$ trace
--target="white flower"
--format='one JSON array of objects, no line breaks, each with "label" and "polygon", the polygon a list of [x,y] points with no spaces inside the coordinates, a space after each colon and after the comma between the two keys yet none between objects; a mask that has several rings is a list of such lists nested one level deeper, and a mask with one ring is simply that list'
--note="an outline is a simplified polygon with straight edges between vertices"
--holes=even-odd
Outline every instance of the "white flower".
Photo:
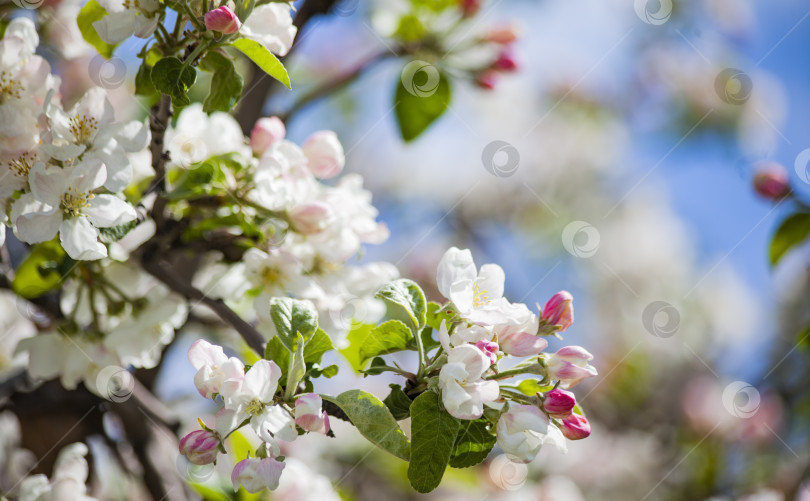
[{"label": "white flower", "polygon": [[257,6],[243,24],[240,30],[240,34],[247,38],[255,40],[263,45],[271,52],[280,56],[286,55],[293,43],[297,30],[293,23],[290,11],[290,4],[284,3],[271,3]]},{"label": "white flower", "polygon": [[238,491],[240,484],[247,491],[251,493],[258,493],[265,489],[275,490],[278,487],[281,474],[285,467],[285,463],[277,461],[276,459],[270,457],[266,458],[246,458],[235,465],[231,477],[234,490]]},{"label": "white flower", "polygon": [[477,272],[470,251],[453,247],[447,250],[439,264],[437,274],[437,284],[440,292],[456,306],[459,316],[471,322],[482,325],[490,325],[510,323],[510,311],[513,307],[503,296],[505,275],[501,267],[495,264],[486,264]]},{"label": "white flower", "polygon": [[225,402],[225,408],[234,413],[233,421],[236,425],[248,419],[256,434],[264,441],[269,442],[276,438],[287,441],[293,441],[297,436],[293,418],[280,406],[273,405],[273,401],[278,385],[278,381],[282,374],[280,369],[274,362],[262,359],[256,362],[243,376],[230,378],[223,382],[220,390]]},{"label": "white flower", "polygon": [[531,462],[545,443],[552,443],[563,453],[567,452],[565,440],[560,430],[550,422],[548,417],[538,408],[534,406],[510,403],[508,411],[501,415],[496,426],[498,444],[509,457],[513,461],[525,463]]},{"label": "white flower", "polygon": [[318,473],[305,463],[295,458],[288,457],[285,461],[286,466],[278,487],[273,494],[273,501],[341,501],[340,497],[327,477]]},{"label": "white flower", "polygon": [[334,177],[340,173],[345,164],[345,157],[343,148],[336,135],[333,131],[324,130],[313,133],[302,145],[302,149],[307,159],[309,168],[315,176],[322,179]]},{"label": "white flower", "polygon": [[117,44],[134,35],[139,38],[148,38],[155,30],[159,20],[155,14],[161,4],[156,0],[99,0],[99,4],[106,10],[107,15],[98,21],[94,22],[93,26],[101,39],[110,44]]},{"label": "white flower", "polygon": [[511,322],[494,326],[493,331],[497,336],[499,346],[502,351],[507,354],[521,357],[535,355],[541,352],[549,345],[544,338],[537,335],[538,329],[538,318],[523,304],[512,304],[508,309]]},{"label": "white flower", "polygon": [[85,457],[89,451],[84,443],[74,443],[67,446],[60,451],[54,466],[54,472],[50,483],[45,475],[40,474],[25,478],[20,485],[19,496],[19,501],[60,501],[64,500],[89,501],[96,499],[86,495],[87,491],[86,483],[89,471]]},{"label": "white flower", "polygon": [[295,402],[295,423],[306,431],[327,434],[330,429],[329,419],[327,413],[322,410],[322,399],[317,393],[308,393],[298,397]]},{"label": "white flower", "polygon": [[[494,381],[488,381],[481,379],[484,373],[490,366],[490,360],[483,352],[473,345],[469,344],[464,344],[447,350],[448,360],[441,370],[439,377],[439,384],[442,394],[442,400],[446,410],[455,417],[469,420],[479,418],[483,413],[483,404],[493,402],[499,398],[499,384]],[[440,332],[440,339],[446,338],[446,329],[443,323],[444,336]]]},{"label": "white flower", "polygon": [[165,140],[172,164],[185,166],[208,159],[213,156],[229,153],[237,153],[246,159],[252,156],[251,150],[246,144],[240,126],[230,114],[222,112],[212,113],[210,116],[203,112],[201,103],[194,103],[183,110],[178,119],[176,126],[167,130]]},{"label": "white flower", "polygon": [[194,342],[189,349],[188,356],[189,360],[197,371],[194,378],[195,385],[202,396],[210,399],[214,393],[219,393],[223,382],[227,379],[236,379],[244,375],[244,364],[238,359],[234,357],[228,358],[221,347],[201,339]]},{"label": "white flower", "polygon": [[104,346],[110,351],[116,353],[122,365],[146,368],[154,368],[160,360],[162,349],[172,341],[176,329],[180,327],[186,319],[188,310],[185,300],[174,294],[170,294],[163,286],[155,286],[145,297],[150,301],[145,308],[137,312],[130,318],[113,328],[105,337],[103,341]]},{"label": "white flower", "polygon": [[103,185],[106,175],[104,166],[99,160],[90,160],[69,168],[50,167],[46,169],[41,163],[33,167],[29,176],[32,193],[23,196],[12,206],[12,215],[19,214],[15,219],[17,234],[24,242],[37,243],[49,240],[59,233],[61,244],[70,257],[79,260],[93,260],[108,256],[106,247],[98,241],[98,228],[112,227],[134,220],[137,215],[131,205],[114,195],[101,194],[97,195],[92,192]]}]

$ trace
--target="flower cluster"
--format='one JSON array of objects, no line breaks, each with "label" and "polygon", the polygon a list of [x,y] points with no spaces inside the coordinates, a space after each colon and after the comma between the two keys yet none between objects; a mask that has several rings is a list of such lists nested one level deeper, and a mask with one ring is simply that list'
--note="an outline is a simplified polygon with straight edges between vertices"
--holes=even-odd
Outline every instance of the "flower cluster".
[{"label": "flower cluster", "polygon": [[[110,367],[120,372],[126,367],[153,368],[159,363],[163,348],[174,339],[175,330],[185,322],[188,310],[186,302],[150,276],[129,265],[108,261],[96,267],[84,269],[90,277],[89,281],[73,278],[66,283],[61,302],[61,309],[67,321],[47,331],[18,342],[17,351],[28,353],[28,371],[32,377],[42,379],[60,378],[64,388],[74,389],[82,380],[86,387],[98,395],[110,399],[128,389],[119,386],[128,382],[118,380]],[[115,284],[127,284],[126,291]]]},{"label": "flower cluster", "polygon": [[286,400],[281,395],[279,381],[283,372],[274,361],[261,359],[248,368],[242,361],[235,357],[227,357],[222,347],[211,344],[204,340],[197,340],[189,350],[189,360],[197,371],[194,381],[201,395],[219,402],[223,405],[217,414],[215,427],[192,431],[180,441],[180,451],[191,462],[199,465],[215,463],[219,452],[224,452],[223,442],[230,434],[247,424],[263,442],[257,450],[256,456],[243,459],[234,466],[232,474],[233,489],[238,489],[240,484],[249,492],[258,492],[266,488],[273,490],[278,487],[281,474],[285,467],[284,458],[280,458],[279,441],[291,442],[298,437],[298,431],[326,434],[330,432],[329,418],[323,410],[321,397],[314,393],[303,393]]},{"label": "flower cluster", "polygon": [[[590,428],[587,419],[574,411],[576,404],[575,396],[567,390],[586,378],[597,375],[596,369],[588,363],[594,357],[580,346],[567,346],[550,355],[543,353],[549,344],[543,337],[565,331],[573,322],[573,297],[566,291],[559,292],[548,301],[538,317],[524,304],[509,302],[504,296],[504,273],[499,265],[489,264],[476,268],[469,250],[451,248],[445,253],[438,267],[437,284],[440,292],[451,302],[442,308],[451,317],[450,328],[444,321],[438,335],[447,359],[438,376],[443,405],[449,414],[459,419],[472,420],[480,418],[487,407],[500,410],[501,414],[497,421],[497,437],[501,448],[517,460],[528,462],[534,458],[543,443],[552,443],[565,450],[564,436],[573,440],[589,436]],[[539,381],[528,380],[519,386],[499,385],[498,381],[525,374],[542,375]],[[534,358],[508,369],[499,370],[499,360],[509,356]]]},{"label": "flower cluster", "polygon": [[85,444],[78,442],[64,447],[59,453],[54,466],[54,473],[50,479],[41,473],[23,479],[19,486],[19,499],[28,501],[61,500],[94,501],[95,498],[88,496],[86,483],[88,478],[89,468],[85,457],[88,453],[88,449]]},{"label": "flower cluster", "polygon": [[99,231],[136,220],[136,211],[120,194],[133,178],[128,154],[145,150],[150,138],[148,126],[140,122],[117,123],[105,90],[101,88],[90,89],[68,112],[63,109],[57,96],[58,79],[52,75],[46,61],[33,53],[39,43],[37,33],[31,20],[19,18],[12,21],[0,45],[0,65],[3,125],[15,131],[4,136],[0,148],[0,167],[3,181],[0,196],[4,216],[22,241],[33,244],[52,240],[58,233],[62,246],[71,258],[78,260],[96,260],[107,256],[107,248],[99,239]]},{"label": "flower cluster", "polygon": [[236,121],[227,113],[214,113],[208,117],[198,105],[192,105],[182,112],[175,127],[166,133],[173,166],[180,171],[193,170],[207,159],[229,155],[238,162],[240,172],[227,171],[218,190],[228,193],[225,203],[234,203],[233,211],[255,218],[267,215],[259,224],[260,232],[271,237],[247,250],[239,262],[224,266],[219,259],[198,275],[197,283],[202,289],[236,303],[253,296],[260,329],[272,334],[272,326],[267,322],[269,298],[287,295],[312,301],[320,312],[324,328],[334,336],[348,329],[352,314],[344,311],[348,304],[370,316],[382,314],[382,308],[371,297],[378,287],[398,276],[396,268],[389,263],[379,262],[348,266],[346,262],[361,251],[364,244],[377,244],[387,240],[389,232],[385,224],[376,221],[377,211],[371,204],[371,194],[362,187],[362,178],[355,174],[342,175],[335,184],[326,184],[322,180],[338,177],[345,165],[344,151],[335,133],[331,131],[314,132],[300,147],[287,139],[284,125],[276,116],[258,119],[247,144]]}]

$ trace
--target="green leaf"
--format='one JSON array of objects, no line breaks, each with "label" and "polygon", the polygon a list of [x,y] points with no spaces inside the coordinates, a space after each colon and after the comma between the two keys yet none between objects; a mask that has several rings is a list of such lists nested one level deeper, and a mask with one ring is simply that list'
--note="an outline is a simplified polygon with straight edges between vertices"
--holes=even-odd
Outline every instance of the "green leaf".
[{"label": "green leaf", "polygon": [[275,336],[267,342],[265,349],[264,358],[275,362],[281,369],[284,375],[281,380],[286,380],[286,374],[289,368],[290,351],[287,347],[283,345],[278,336]]},{"label": "green leaf", "polygon": [[314,371],[313,377],[318,377],[322,376],[326,378],[331,378],[338,374],[339,370],[339,366],[335,364],[331,364],[331,365],[315,370]]},{"label": "green leaf", "polygon": [[119,241],[131,231],[137,225],[137,221],[131,221],[117,226],[105,228],[98,228],[99,236],[102,243],[111,243]]},{"label": "green leaf", "polygon": [[432,301],[427,303],[426,310],[426,325],[438,331],[440,329],[442,321],[450,321],[453,315],[447,312],[439,313],[439,310],[443,307],[438,303]]},{"label": "green leaf", "polygon": [[409,142],[415,139],[420,135],[448,109],[451,99],[451,88],[448,76],[438,70],[435,66],[417,61],[411,61],[403,70],[402,76],[398,82],[394,98],[395,112],[401,135],[404,141]]},{"label": "green leaf", "polygon": [[380,288],[375,296],[400,307],[407,313],[411,320],[415,331],[417,331],[425,326],[427,306],[424,293],[416,283],[407,279],[398,279]]},{"label": "green leaf", "polygon": [[789,250],[803,241],[810,235],[810,213],[798,213],[792,215],[782,222],[773,237],[770,248],[770,260],[772,265],[776,265],[779,261]]},{"label": "green leaf", "polygon": [[182,60],[173,56],[160,59],[154,66],[151,71],[151,77],[154,87],[159,91],[171,97],[173,106],[177,108],[181,108],[190,104],[190,100],[187,93],[196,80],[196,70],[191,67],[184,67]]},{"label": "green leaf", "polygon": [[227,178],[222,169],[220,163],[217,158],[212,158],[198,164],[194,164],[188,168],[177,171],[180,175],[179,178],[170,180],[173,188],[166,196],[170,200],[188,199],[205,195],[211,195],[220,190],[225,183]]},{"label": "green leaf", "polygon": [[293,342],[296,337],[296,333],[301,333],[306,342],[313,336],[317,329],[317,321],[318,313],[314,306],[310,301],[287,298],[272,298],[270,301],[270,314],[277,331],[278,336],[281,342],[291,351]]},{"label": "green leaf", "polygon": [[410,444],[407,438],[386,406],[372,394],[359,390],[349,390],[335,397],[321,395],[323,399],[335,404],[345,413],[352,423],[365,438],[382,449],[406,461],[410,458]]},{"label": "green leaf", "polygon": [[554,388],[551,385],[545,386],[540,385],[538,380],[534,379],[523,379],[517,386],[518,391],[528,396],[534,396],[538,393],[544,393]]},{"label": "green leaf", "polygon": [[388,408],[395,419],[399,421],[405,419],[410,416],[410,408],[412,401],[398,384],[389,384],[391,391],[389,395],[382,401]]},{"label": "green leaf", "polygon": [[307,364],[319,363],[323,355],[334,348],[332,341],[326,332],[321,329],[317,329],[313,335],[312,338],[307,341],[304,351],[304,359]]},{"label": "green leaf", "polygon": [[282,83],[290,90],[291,87],[289,76],[283,65],[269,50],[259,43],[253,40],[244,38],[240,38],[230,44],[249,58],[269,75]]},{"label": "green leaf", "polygon": [[135,79],[135,94],[144,96],[153,97],[159,93],[152,82],[151,75],[152,67],[144,62],[140,66]]},{"label": "green leaf", "polygon": [[106,59],[110,59],[117,45],[112,45],[105,42],[101,39],[93,25],[93,23],[102,19],[107,13],[105,9],[95,0],[89,0],[82,8],[78,14],[76,21],[81,34],[85,41],[91,45]]},{"label": "green leaf", "polygon": [[228,112],[234,108],[241,96],[243,81],[242,77],[237,73],[232,60],[219,52],[211,51],[200,61],[200,68],[213,74],[211,80],[209,93],[203,103],[203,111],[209,114],[216,111]]},{"label": "green leaf", "polygon": [[300,332],[296,332],[296,339],[290,351],[291,356],[289,362],[289,369],[287,375],[285,398],[288,400],[294,396],[297,390],[298,384],[306,373],[306,367],[304,359],[304,348],[305,342],[303,337]]},{"label": "green leaf", "polygon": [[477,419],[479,420],[461,421],[461,428],[455,441],[449,464],[453,467],[458,468],[464,468],[473,466],[478,464],[485,460],[496,442],[496,437],[488,430],[486,419]]},{"label": "green leaf", "polygon": [[58,241],[53,240],[35,245],[30,253],[18,268],[11,285],[14,292],[25,299],[32,299],[40,296],[60,285],[65,274],[72,268],[74,261],[68,257]]},{"label": "green leaf", "polygon": [[368,335],[362,342],[359,347],[359,353],[361,364],[364,365],[366,361],[380,355],[383,355],[407,349],[409,344],[413,337],[410,329],[403,323],[397,320],[390,320],[369,331]]},{"label": "green leaf", "polygon": [[364,363],[360,357],[360,348],[363,342],[370,334],[371,330],[376,327],[372,324],[353,323],[347,337],[348,346],[339,350],[349,363],[354,371],[358,372],[363,369]]},{"label": "green leaf", "polygon": [[412,420],[412,439],[410,460],[408,470],[408,478],[413,488],[420,493],[426,493],[432,491],[440,484],[453,450],[454,444],[460,425],[459,421],[447,413],[444,409],[436,392],[426,391],[414,400],[410,408]]}]

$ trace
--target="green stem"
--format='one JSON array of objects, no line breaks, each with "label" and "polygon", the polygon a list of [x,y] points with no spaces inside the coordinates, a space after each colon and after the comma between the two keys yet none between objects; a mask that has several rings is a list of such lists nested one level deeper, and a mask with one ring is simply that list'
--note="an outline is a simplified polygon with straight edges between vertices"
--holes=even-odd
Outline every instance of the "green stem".
[{"label": "green stem", "polygon": [[532,401],[532,397],[529,397],[519,392],[512,391],[508,389],[501,387],[501,395],[505,396],[514,401],[519,402],[526,404],[533,405],[537,402]]},{"label": "green stem", "polygon": [[538,374],[542,375],[545,374],[545,369],[537,363],[533,363],[528,365],[519,366],[509,370],[499,372],[485,377],[488,380],[499,380],[506,379],[520,375],[527,374]]},{"label": "green stem", "polygon": [[419,367],[416,376],[417,380],[421,380],[425,373],[426,365],[425,360],[426,362],[425,352],[420,333],[418,328],[415,324],[412,329],[417,350],[419,359]]}]

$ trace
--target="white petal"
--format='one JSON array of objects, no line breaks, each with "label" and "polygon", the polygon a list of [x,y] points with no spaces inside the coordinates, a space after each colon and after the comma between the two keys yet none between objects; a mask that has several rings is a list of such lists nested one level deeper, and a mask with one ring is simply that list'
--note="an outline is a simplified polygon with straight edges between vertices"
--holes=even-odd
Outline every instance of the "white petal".
[{"label": "white petal", "polygon": [[60,227],[60,239],[62,246],[70,257],[77,260],[96,260],[107,256],[107,250],[105,246],[98,241],[98,232],[90,223],[87,218],[81,216],[72,218],[63,221]]},{"label": "white petal", "polygon": [[94,28],[102,40],[110,44],[118,44],[133,35],[135,30],[135,12],[128,9],[122,11],[109,14],[100,20],[93,23]]},{"label": "white petal", "polygon": [[45,163],[36,163],[29,173],[29,183],[31,191],[36,199],[52,207],[57,207],[66,188],[66,172],[58,168],[46,169]]},{"label": "white petal", "polygon": [[41,212],[24,214],[17,218],[16,223],[16,235],[22,240],[31,244],[43,242],[50,240],[54,237],[59,230],[62,222],[62,212],[58,209],[53,209],[47,212]]},{"label": "white petal", "polygon": [[90,158],[83,161],[74,168],[67,182],[73,188],[80,193],[86,193],[103,185],[107,175],[105,166],[99,158]]},{"label": "white petal", "polygon": [[467,249],[461,250],[454,246],[446,251],[438,266],[437,273],[437,284],[439,289],[443,296],[449,298],[451,287],[454,283],[463,280],[474,281],[476,278],[476,269],[473,261],[471,252]]},{"label": "white petal", "polygon": [[479,273],[476,281],[481,291],[486,291],[487,298],[491,300],[503,297],[505,276],[503,269],[498,264],[487,264],[482,266]]},{"label": "white petal", "polygon": [[138,216],[135,210],[129,203],[113,195],[107,195],[103,194],[96,196],[88,202],[88,207],[83,210],[92,225],[99,228],[111,227],[132,221]]}]

